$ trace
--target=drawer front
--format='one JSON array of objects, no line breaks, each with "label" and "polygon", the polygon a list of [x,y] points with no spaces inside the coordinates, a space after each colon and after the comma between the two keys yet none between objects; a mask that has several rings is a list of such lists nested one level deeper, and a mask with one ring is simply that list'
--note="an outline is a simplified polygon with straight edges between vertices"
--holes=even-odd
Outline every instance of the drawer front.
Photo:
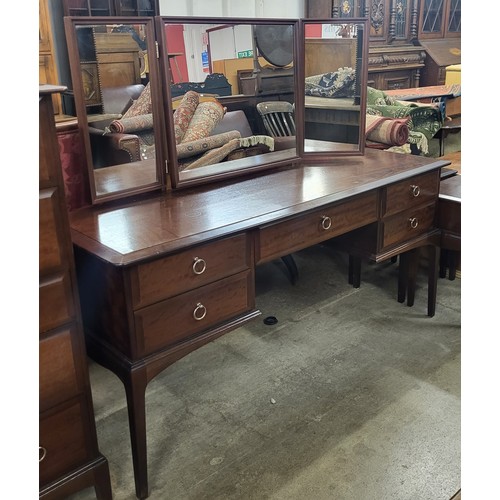
[{"label": "drawer front", "polygon": [[384,216],[390,216],[417,206],[427,204],[437,198],[439,193],[439,188],[440,172],[437,170],[408,179],[394,184],[387,187],[386,193],[385,208]]},{"label": "drawer front", "polygon": [[136,331],[138,342],[139,355],[146,355],[190,337],[222,322],[254,308],[253,275],[249,270],[239,274],[150,306],[135,312]]},{"label": "drawer front", "polygon": [[85,446],[85,432],[82,417],[82,408],[80,403],[76,402],[75,404],[49,416],[41,418],[39,426],[39,475],[40,487],[71,471],[77,467],[83,464],[91,458]]},{"label": "drawer front", "polygon": [[257,263],[265,262],[286,254],[308,247],[362,226],[377,221],[377,192],[373,191],[358,197],[354,200],[324,208],[284,222],[262,228],[259,232],[259,242],[257,250]]},{"label": "drawer front", "polygon": [[50,408],[77,395],[79,391],[77,372],[75,364],[75,354],[72,339],[72,333],[70,329],[66,329],[58,333],[41,339],[39,343],[39,403],[41,412]]},{"label": "drawer front", "polygon": [[59,202],[57,189],[47,189],[40,192],[39,197],[39,269],[40,273],[49,272],[58,269],[62,266],[64,253],[64,247],[59,235],[65,234],[62,228],[62,222],[59,215]]},{"label": "drawer front", "polygon": [[407,241],[429,230],[434,225],[435,211],[435,204],[431,204],[414,210],[409,210],[390,218],[384,220],[383,244],[383,248],[399,243]]},{"label": "drawer front", "polygon": [[69,274],[65,274],[52,277],[52,279],[41,282],[39,286],[39,328],[41,333],[62,325],[70,321],[74,318],[75,313],[72,294]]},{"label": "drawer front", "polygon": [[148,263],[139,265],[132,273],[131,277],[132,285],[133,307],[137,309],[237,273],[249,269],[252,261],[251,248],[245,233],[236,236],[195,247],[186,251]]}]

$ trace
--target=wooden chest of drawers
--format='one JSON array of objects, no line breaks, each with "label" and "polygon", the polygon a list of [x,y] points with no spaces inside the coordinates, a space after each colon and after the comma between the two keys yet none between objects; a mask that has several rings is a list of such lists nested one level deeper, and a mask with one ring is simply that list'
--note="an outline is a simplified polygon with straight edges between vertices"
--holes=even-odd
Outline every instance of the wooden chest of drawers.
[{"label": "wooden chest of drawers", "polygon": [[107,461],[98,450],[84,341],[81,325],[72,249],[62,181],[52,108],[52,91],[48,88],[46,93],[41,90],[39,117],[40,121],[40,138],[39,175],[40,183],[39,206],[39,404],[40,415],[39,436],[39,476],[40,498],[58,499],[90,486],[94,486],[98,498],[111,499],[111,487]]}]

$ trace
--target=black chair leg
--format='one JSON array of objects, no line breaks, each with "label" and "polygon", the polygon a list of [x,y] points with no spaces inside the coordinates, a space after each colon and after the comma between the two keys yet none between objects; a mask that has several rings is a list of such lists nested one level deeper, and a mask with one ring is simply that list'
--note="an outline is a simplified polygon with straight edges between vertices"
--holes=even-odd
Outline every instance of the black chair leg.
[{"label": "black chair leg", "polygon": [[354,288],[360,288],[361,266],[361,257],[355,255],[349,254],[348,278],[348,283],[353,285]]},{"label": "black chair leg", "polygon": [[293,285],[297,283],[298,277],[298,269],[294,259],[293,260],[293,256],[289,254],[289,255],[282,256],[281,259],[285,265],[287,269],[290,279],[290,280]]}]

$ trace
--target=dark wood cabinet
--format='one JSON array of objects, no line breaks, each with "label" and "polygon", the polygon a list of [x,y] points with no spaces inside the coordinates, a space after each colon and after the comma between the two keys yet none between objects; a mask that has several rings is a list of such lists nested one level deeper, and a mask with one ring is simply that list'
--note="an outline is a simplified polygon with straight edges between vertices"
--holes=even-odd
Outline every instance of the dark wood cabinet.
[{"label": "dark wood cabinet", "polygon": [[308,0],[306,4],[306,16],[310,18],[319,17],[343,18],[360,16],[368,18],[370,23],[370,39],[368,77],[368,85],[383,90],[387,90],[445,84],[445,66],[460,63],[461,11],[461,0]]},{"label": "dark wood cabinet", "polygon": [[64,16],[154,16],[159,15],[159,0],[64,0]]},{"label": "dark wood cabinet", "polygon": [[84,488],[94,486],[98,499],[112,499],[108,462],[98,450],[92,401],[76,280],[73,254],[53,113],[52,94],[65,88],[46,85],[40,87],[39,120],[39,301],[39,476],[40,499],[61,499]]},{"label": "dark wood cabinet", "polygon": [[457,38],[461,36],[461,0],[423,0],[421,4],[419,15],[419,31],[418,36],[419,40],[427,39],[446,38]]}]

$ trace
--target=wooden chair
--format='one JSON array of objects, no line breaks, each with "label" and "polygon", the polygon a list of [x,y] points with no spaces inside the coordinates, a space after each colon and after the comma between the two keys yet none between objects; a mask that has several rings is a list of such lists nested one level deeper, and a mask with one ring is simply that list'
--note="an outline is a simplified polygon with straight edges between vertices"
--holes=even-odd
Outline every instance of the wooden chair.
[{"label": "wooden chair", "polygon": [[296,129],[294,119],[294,105],[286,101],[268,101],[258,103],[256,107],[263,121],[266,130],[269,135],[273,137],[282,137],[295,136]]},{"label": "wooden chair", "polygon": [[[267,101],[258,103],[256,107],[263,121],[266,130],[269,135],[274,138],[279,137],[288,137],[295,136],[294,105],[286,101]],[[286,267],[293,285],[298,279],[298,269],[292,255],[287,255],[280,258]]]}]

